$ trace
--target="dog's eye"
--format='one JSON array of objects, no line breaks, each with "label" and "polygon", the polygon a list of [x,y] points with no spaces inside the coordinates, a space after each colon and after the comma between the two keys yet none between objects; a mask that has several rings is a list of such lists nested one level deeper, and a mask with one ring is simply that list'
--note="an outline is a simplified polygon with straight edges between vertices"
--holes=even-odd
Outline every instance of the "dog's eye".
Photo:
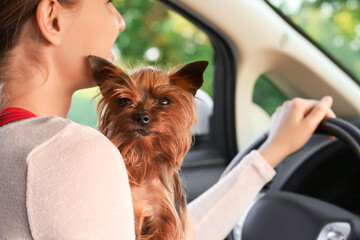
[{"label": "dog's eye", "polygon": [[164,105],[162,106],[169,105],[170,104],[170,100],[169,100],[166,98],[161,98],[163,99],[159,99],[159,101],[158,101],[160,105]]},{"label": "dog's eye", "polygon": [[132,103],[132,101],[130,99],[126,98],[122,98],[118,100],[120,101],[119,102],[120,104],[126,106],[124,105],[128,105]]}]

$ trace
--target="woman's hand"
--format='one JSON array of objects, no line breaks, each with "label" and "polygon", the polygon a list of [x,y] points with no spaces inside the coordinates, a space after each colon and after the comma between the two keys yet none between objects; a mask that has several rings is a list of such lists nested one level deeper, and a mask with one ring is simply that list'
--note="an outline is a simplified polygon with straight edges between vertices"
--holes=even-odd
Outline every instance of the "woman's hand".
[{"label": "woman's hand", "polygon": [[268,161],[270,165],[274,167],[280,163],[286,156],[300,149],[310,138],[321,121],[326,117],[333,118],[335,115],[331,108],[333,101],[331,97],[327,96],[318,101],[296,98],[290,101],[286,101],[283,105],[276,110],[271,119],[271,126],[268,138],[262,146],[258,150],[261,155]]}]

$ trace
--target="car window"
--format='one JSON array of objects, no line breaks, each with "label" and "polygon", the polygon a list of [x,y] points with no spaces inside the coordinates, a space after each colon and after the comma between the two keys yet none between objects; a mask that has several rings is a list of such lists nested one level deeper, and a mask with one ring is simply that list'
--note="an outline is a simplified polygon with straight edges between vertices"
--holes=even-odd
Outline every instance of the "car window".
[{"label": "car window", "polygon": [[316,43],[322,50],[328,54],[340,65],[349,72],[356,81],[360,83],[360,19],[359,15],[360,9],[360,0],[267,0],[275,9],[279,10],[282,15]]},{"label": "car window", "polygon": [[[208,134],[209,130],[209,119],[212,113],[213,102],[212,101],[213,91],[214,51],[209,39],[206,34],[180,15],[168,9],[162,4],[156,1],[148,0],[116,0],[112,2],[122,15],[127,25],[126,30],[120,33],[112,50],[115,56],[115,61],[114,63],[130,71],[134,68],[145,65],[154,65],[164,69],[168,69],[178,65],[200,60],[206,60],[210,62],[208,67],[204,74],[204,83],[196,98],[199,113],[202,115],[198,117],[198,125],[195,129],[195,134]],[[90,88],[92,89],[80,90],[74,94],[68,118],[76,122],[96,128],[96,106],[99,98],[92,100],[98,92],[98,88]]]},{"label": "car window", "polygon": [[254,87],[253,94],[253,102],[259,106],[266,112],[270,115],[271,115],[275,112],[277,107],[283,104],[284,101],[288,100],[288,97],[278,88],[269,80],[266,76],[262,75],[257,80]]}]

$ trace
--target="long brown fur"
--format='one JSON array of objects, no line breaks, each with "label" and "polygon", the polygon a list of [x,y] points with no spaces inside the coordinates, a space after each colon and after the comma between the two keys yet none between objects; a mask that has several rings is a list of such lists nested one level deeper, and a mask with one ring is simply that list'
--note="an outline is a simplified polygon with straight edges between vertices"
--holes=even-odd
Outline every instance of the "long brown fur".
[{"label": "long brown fur", "polygon": [[[196,109],[194,101],[194,95],[203,82],[203,73],[208,63],[203,61],[191,63],[180,69],[171,71],[167,73],[152,67],[141,68],[129,75],[120,68],[101,58],[90,56],[89,60],[93,73],[94,79],[99,86],[103,97],[98,104],[99,130],[112,141],[122,154],[127,168],[133,200],[136,239],[140,240],[161,239],[167,240],[174,239],[185,239],[186,205],[185,191],[179,176],[179,171],[185,155],[191,147],[193,126],[196,121]],[[144,121],[144,116],[149,118],[149,122]]]}]

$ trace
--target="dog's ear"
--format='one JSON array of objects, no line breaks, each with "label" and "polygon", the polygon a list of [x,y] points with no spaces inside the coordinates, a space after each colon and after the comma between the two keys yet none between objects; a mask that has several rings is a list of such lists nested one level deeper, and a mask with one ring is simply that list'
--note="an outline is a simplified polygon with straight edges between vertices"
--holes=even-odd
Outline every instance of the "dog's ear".
[{"label": "dog's ear", "polygon": [[202,85],[204,80],[203,77],[204,72],[209,63],[208,61],[198,61],[187,64],[183,67],[175,72],[171,73],[170,73],[169,77],[172,84],[179,86],[186,90],[190,92],[195,96],[196,92]]},{"label": "dog's ear", "polygon": [[104,84],[109,80],[113,83],[122,84],[127,83],[129,80],[129,76],[120,68],[116,66],[107,60],[100,57],[90,55],[88,58],[92,72],[93,79],[94,79],[96,83],[100,88],[101,89]]}]

